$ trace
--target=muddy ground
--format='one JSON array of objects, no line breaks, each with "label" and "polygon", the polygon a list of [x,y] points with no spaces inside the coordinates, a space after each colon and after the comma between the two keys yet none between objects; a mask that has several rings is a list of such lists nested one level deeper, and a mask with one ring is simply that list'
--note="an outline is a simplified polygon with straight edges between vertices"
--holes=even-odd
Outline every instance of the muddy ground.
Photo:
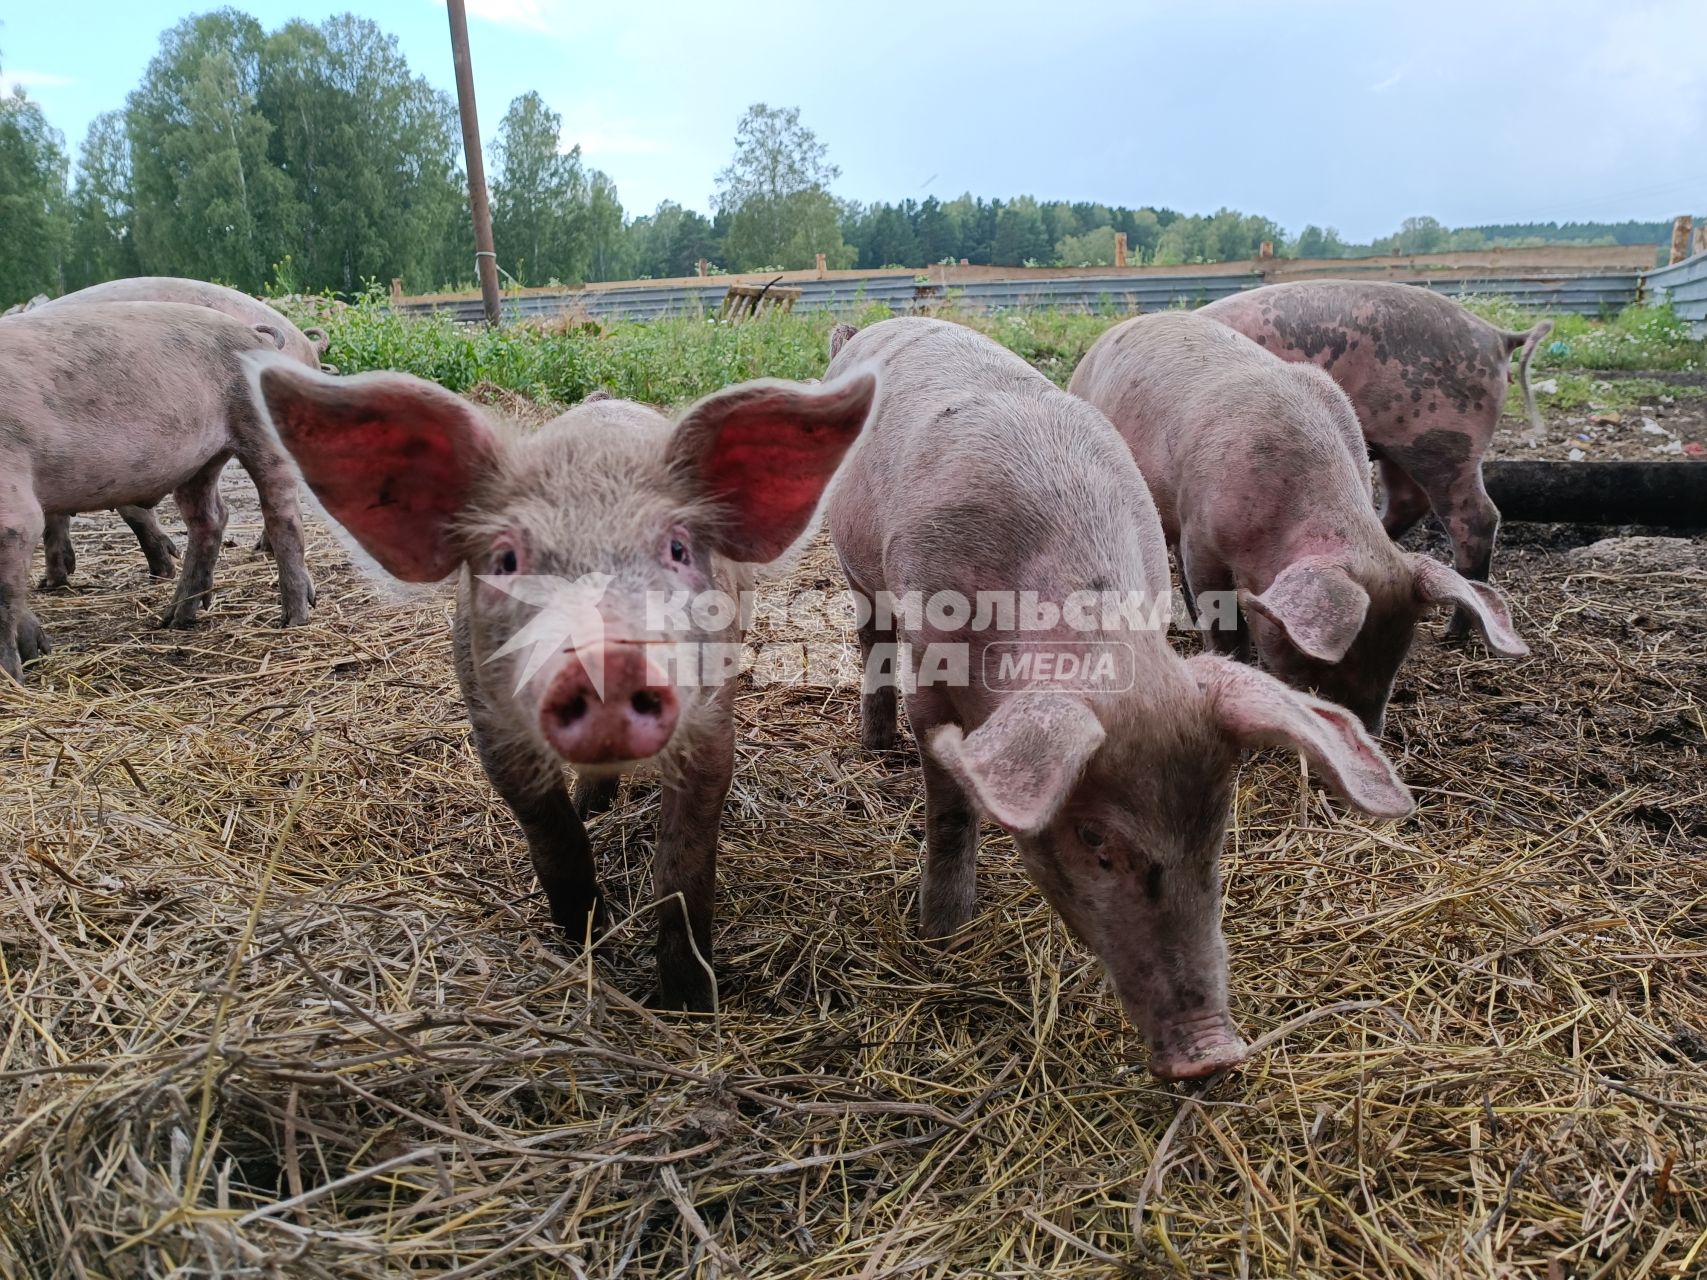
[{"label": "muddy ground", "polygon": [[1521,396],[1514,387],[1489,454],[1493,457],[1571,460],[1654,460],[1707,461],[1707,373],[1590,373],[1586,403],[1564,406],[1553,402],[1560,397],[1548,394],[1567,379],[1562,375],[1536,374],[1533,379],[1546,429],[1536,433],[1522,416]]}]

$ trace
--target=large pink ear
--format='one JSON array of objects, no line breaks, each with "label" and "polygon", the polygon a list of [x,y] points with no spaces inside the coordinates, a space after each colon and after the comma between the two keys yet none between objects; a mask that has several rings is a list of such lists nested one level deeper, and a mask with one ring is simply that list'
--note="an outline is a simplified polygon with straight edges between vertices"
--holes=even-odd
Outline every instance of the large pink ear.
[{"label": "large pink ear", "polygon": [[1322,662],[1335,663],[1344,657],[1361,629],[1369,607],[1369,594],[1338,564],[1324,556],[1307,556],[1287,566],[1260,596],[1241,590],[1238,597],[1241,608],[1261,615],[1280,628],[1299,651]]},{"label": "large pink ear", "polygon": [[936,758],[972,794],[979,808],[1008,831],[1023,834],[1036,833],[1048,824],[1065,801],[1090,758],[1105,739],[1105,730],[1083,700],[1064,693],[1036,692],[1011,696],[980,726],[964,738],[959,725],[942,726],[929,743]]},{"label": "large pink ear", "polygon": [[1411,553],[1416,594],[1424,603],[1460,605],[1474,617],[1485,642],[1492,651],[1503,656],[1520,657],[1529,655],[1530,649],[1517,633],[1506,603],[1500,592],[1489,584],[1467,580],[1450,567],[1423,554]]},{"label": "large pink ear", "polygon": [[1213,716],[1230,739],[1242,746],[1282,745],[1301,751],[1316,771],[1346,800],[1367,813],[1381,817],[1403,817],[1415,807],[1409,791],[1375,741],[1367,735],[1357,717],[1342,707],[1291,689],[1258,669],[1213,654],[1190,658],[1188,666],[1207,699]]},{"label": "large pink ear", "polygon": [[340,379],[275,358],[252,365],[253,393],[320,503],[389,574],[408,582],[435,582],[449,575],[460,563],[449,534],[476,481],[492,464],[499,445],[491,426],[471,405],[435,384],[401,373],[369,373]]},{"label": "large pink ear", "polygon": [[877,380],[873,373],[857,370],[830,383],[810,385],[771,380],[748,382],[704,398],[687,411],[677,426],[669,448],[669,466],[695,496],[718,509],[719,525],[712,531],[721,553],[736,561],[767,562],[776,559],[806,529],[832,476],[862,429],[876,396]]}]

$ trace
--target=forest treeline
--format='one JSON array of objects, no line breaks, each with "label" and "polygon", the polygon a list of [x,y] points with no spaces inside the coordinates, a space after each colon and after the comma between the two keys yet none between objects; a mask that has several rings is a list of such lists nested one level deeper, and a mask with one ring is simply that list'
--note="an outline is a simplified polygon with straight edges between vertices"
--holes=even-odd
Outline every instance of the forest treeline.
[{"label": "forest treeline", "polygon": [[[271,32],[239,9],[224,8],[185,19],[162,35],[158,51],[122,106],[95,117],[72,162],[65,139],[21,88],[0,98],[0,305],[133,274],[181,275],[220,281],[253,292],[358,291],[365,281],[401,278],[410,292],[463,286],[474,277],[466,188],[455,102],[408,67],[395,39],[369,20],[345,13],[317,24],[294,20]],[[1409,217],[1394,234],[1366,244],[1347,243],[1329,226],[1307,225],[1292,235],[1269,218],[1226,209],[1209,214],[1019,197],[861,203],[838,199],[830,190],[840,173],[796,109],[755,103],[737,124],[734,151],[706,214],[669,200],[640,216],[625,212],[611,177],[588,164],[561,119],[536,92],[510,102],[486,146],[496,249],[506,275],[526,285],[692,275],[702,260],[718,271],[806,268],[822,253],[833,268],[921,267],[946,260],[1013,266],[1112,266],[1117,232],[1125,232],[1129,262],[1163,264],[1252,258],[1265,240],[1282,256],[1344,257],[1550,243],[1658,243],[1670,233],[1665,222],[1532,224],[1447,228],[1431,217]]]}]

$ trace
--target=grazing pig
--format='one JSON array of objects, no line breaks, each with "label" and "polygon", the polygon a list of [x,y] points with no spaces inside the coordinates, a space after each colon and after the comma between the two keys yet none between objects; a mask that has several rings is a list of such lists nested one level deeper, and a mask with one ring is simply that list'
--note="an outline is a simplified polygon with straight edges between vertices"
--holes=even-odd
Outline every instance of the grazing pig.
[{"label": "grazing pig", "polygon": [[[860,432],[876,391],[873,377],[859,373],[819,387],[763,380],[727,389],[695,404],[673,425],[652,409],[628,401],[593,397],[530,435],[509,429],[449,392],[408,375],[377,373],[337,380],[273,359],[257,369],[256,395],[323,506],[386,571],[408,582],[434,582],[459,573],[453,644],[456,669],[485,773],[521,825],[554,921],[577,942],[602,925],[603,905],[583,817],[609,803],[620,771],[648,760],[660,766],[663,796],[654,867],[659,1005],[697,1010],[714,1008],[710,966],[716,844],[734,759],[733,686],[713,658],[743,639],[739,610],[659,615],[660,601],[750,589],[755,564],[776,560],[807,528],[829,479]],[[563,783],[565,761],[580,774],[574,805]],[[702,655],[697,665],[676,661],[673,681],[664,664],[681,652]]]},{"label": "grazing pig", "polygon": [[1130,320],[1108,330],[1081,360],[1068,389],[1102,411],[1127,442],[1153,495],[1167,542],[1177,549],[1188,596],[1235,591],[1244,616],[1208,630],[1210,643],[1244,657],[1248,626],[1264,664],[1286,682],[1352,709],[1372,733],[1379,733],[1393,683],[1424,609],[1446,603],[1468,611],[1492,650],[1512,657],[1527,653],[1497,589],[1467,579],[1428,556],[1401,552],[1385,533],[1369,499],[1368,464],[1355,415],[1344,393],[1319,368],[1280,361],[1240,334],[1197,313],[1165,312]]},{"label": "grazing pig", "polygon": [[227,516],[217,485],[226,463],[235,455],[254,481],[279,566],[283,626],[305,622],[314,594],[304,564],[297,496],[290,465],[259,421],[249,400],[243,354],[277,347],[277,334],[263,326],[247,326],[207,308],[165,303],[114,303],[75,308],[45,308],[0,322],[0,669],[21,680],[21,663],[47,647],[26,595],[30,559],[46,515],[154,502],[171,491],[189,530],[184,570],[162,625],[187,626],[197,618],[209,594]]},{"label": "grazing pig", "polygon": [[[1459,573],[1475,581],[1488,581],[1500,514],[1483,487],[1481,464],[1501,416],[1509,385],[1511,355],[1521,349],[1519,377],[1530,422],[1541,425],[1528,379],[1531,358],[1553,323],[1544,320],[1525,332],[1505,332],[1450,299],[1425,288],[1394,283],[1324,280],[1277,284],[1233,295],[1202,308],[1202,313],[1242,333],[1286,361],[1313,363],[1327,371],[1349,396],[1371,455],[1376,458],[1383,489],[1382,521],[1389,535],[1397,539],[1432,507],[1448,534]],[[1461,639],[1473,622],[1470,609],[1458,608],[1447,634]]]},{"label": "grazing pig", "polygon": [[[895,740],[897,692],[882,666],[899,668],[910,723],[921,749],[926,801],[926,848],[920,899],[922,931],[931,940],[951,936],[973,918],[978,812],[1010,831],[1027,872],[1075,933],[1101,957],[1127,1014],[1147,1038],[1152,1073],[1167,1079],[1203,1076],[1240,1061],[1246,1052],[1229,1014],[1218,863],[1240,751],[1266,743],[1294,747],[1350,802],[1369,813],[1396,816],[1410,812],[1410,794],[1352,715],[1217,654],[1181,659],[1165,636],[1170,588],[1166,551],[1154,506],[1128,450],[1100,412],[1061,391],[1017,356],[966,328],[935,320],[900,317],[840,338],[829,376],[866,364],[878,370],[885,389],[866,436],[831,494],[829,520],[837,552],[860,607],[859,641],[866,675],[861,707],[863,744],[888,749]],[[1111,659],[1108,679],[1061,679],[1072,655]],[[1140,603],[1087,618],[1063,602],[1085,595]],[[1142,618],[1145,603],[1160,607],[1160,620]],[[1004,666],[1004,654],[1038,659]]]},{"label": "grazing pig", "polygon": [[[286,354],[311,368],[321,367],[320,359],[330,340],[322,328],[299,329],[287,317],[263,302],[237,290],[202,281],[172,277],[136,277],[95,285],[50,301],[43,299],[32,307],[32,311],[113,302],[167,302],[208,307],[247,325],[265,325],[280,336]],[[170,579],[175,571],[176,546],[161,528],[151,506],[126,505],[117,510],[138,539],[153,577]],[[46,517],[43,539],[46,571],[39,585],[44,590],[65,587],[75,567],[75,554],[70,539],[70,516],[57,512]],[[263,534],[262,549],[270,550]]]}]

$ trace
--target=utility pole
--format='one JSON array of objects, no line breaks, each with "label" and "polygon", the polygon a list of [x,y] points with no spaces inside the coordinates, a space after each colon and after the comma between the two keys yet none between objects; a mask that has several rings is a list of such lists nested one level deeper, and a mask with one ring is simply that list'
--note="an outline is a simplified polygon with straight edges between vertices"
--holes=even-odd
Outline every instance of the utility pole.
[{"label": "utility pole", "polygon": [[484,174],[468,37],[465,0],[447,0],[447,4],[476,250],[476,262],[487,323],[495,328],[501,322],[501,305],[488,195]]}]

